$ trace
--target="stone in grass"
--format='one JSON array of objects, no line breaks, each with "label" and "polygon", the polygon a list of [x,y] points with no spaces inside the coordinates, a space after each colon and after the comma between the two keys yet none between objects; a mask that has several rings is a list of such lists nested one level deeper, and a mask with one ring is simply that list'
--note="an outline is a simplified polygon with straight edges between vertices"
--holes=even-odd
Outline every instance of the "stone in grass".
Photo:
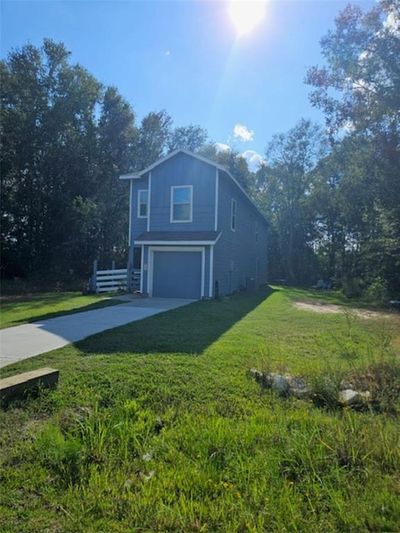
[{"label": "stone in grass", "polygon": [[250,376],[253,377],[256,381],[260,382],[264,380],[264,374],[260,371],[254,368],[251,368],[249,371]]},{"label": "stone in grass", "polygon": [[338,399],[339,403],[343,406],[359,406],[365,404],[369,401],[371,396],[369,391],[363,392],[356,391],[352,389],[346,389],[339,392],[339,396]]},{"label": "stone in grass", "polygon": [[311,393],[304,379],[299,377],[294,377],[290,379],[290,387],[289,394],[294,397],[298,399],[305,399],[309,397],[310,397]]},{"label": "stone in grass", "polygon": [[281,395],[286,395],[289,393],[290,389],[290,383],[289,378],[279,374],[270,374],[270,378],[271,388]]},{"label": "stone in grass", "polygon": [[340,390],[353,389],[354,384],[344,378],[340,383],[339,388]]}]

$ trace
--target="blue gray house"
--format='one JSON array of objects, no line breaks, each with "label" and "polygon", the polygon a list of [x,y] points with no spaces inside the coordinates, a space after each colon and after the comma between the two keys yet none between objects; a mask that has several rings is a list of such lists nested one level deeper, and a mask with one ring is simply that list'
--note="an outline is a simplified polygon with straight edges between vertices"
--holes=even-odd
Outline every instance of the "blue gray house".
[{"label": "blue gray house", "polygon": [[146,293],[151,297],[165,297],[199,299],[232,293],[243,288],[252,288],[266,282],[267,254],[267,222],[241,186],[224,167],[196,154],[179,149],[136,174],[123,175],[119,178],[130,181],[129,246],[128,268],[140,271],[140,293]]}]

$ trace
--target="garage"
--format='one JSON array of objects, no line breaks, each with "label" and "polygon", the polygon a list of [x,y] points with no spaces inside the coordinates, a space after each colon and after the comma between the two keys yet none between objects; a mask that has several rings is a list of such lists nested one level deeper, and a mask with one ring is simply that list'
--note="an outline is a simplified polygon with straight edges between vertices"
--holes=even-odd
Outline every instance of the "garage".
[{"label": "garage", "polygon": [[165,250],[159,249],[151,251],[152,277],[152,297],[198,299],[202,297],[202,287],[204,251],[200,249],[183,248],[180,250],[171,250],[167,248]]}]

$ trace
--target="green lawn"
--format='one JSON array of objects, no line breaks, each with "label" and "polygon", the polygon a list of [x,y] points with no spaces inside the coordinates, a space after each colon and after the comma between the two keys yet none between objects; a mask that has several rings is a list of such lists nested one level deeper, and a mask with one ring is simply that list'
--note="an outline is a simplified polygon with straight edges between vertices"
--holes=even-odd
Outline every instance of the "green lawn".
[{"label": "green lawn", "polygon": [[283,398],[263,389],[247,375],[251,366],[284,370],[316,380],[322,375],[338,376],[356,372],[385,361],[396,367],[399,355],[396,345],[400,331],[397,317],[389,321],[363,320],[346,315],[314,313],[295,309],[291,303],[297,292],[287,288],[251,295],[238,295],[220,302],[200,302],[91,337],[79,343],[4,369],[4,375],[49,365],[60,369],[60,384],[56,391],[41,393],[38,398],[12,405],[0,414],[1,507],[0,530],[13,532],[48,531],[232,532],[293,531],[398,531],[400,527],[400,438],[399,411],[365,412],[320,408],[310,402]]},{"label": "green lawn", "polygon": [[1,310],[0,327],[3,328],[18,325],[25,323],[54,317],[75,312],[90,310],[110,305],[114,305],[119,302],[115,300],[111,300],[103,295],[83,295],[79,292],[51,292],[25,296],[9,296],[4,298],[1,302]]}]

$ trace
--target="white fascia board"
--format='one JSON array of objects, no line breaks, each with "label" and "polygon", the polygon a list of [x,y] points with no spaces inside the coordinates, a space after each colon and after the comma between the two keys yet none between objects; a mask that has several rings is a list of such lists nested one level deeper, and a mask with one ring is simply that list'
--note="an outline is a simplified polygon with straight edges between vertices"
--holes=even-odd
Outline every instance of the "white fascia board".
[{"label": "white fascia board", "polygon": [[187,245],[192,246],[196,246],[215,245],[221,237],[222,232],[221,231],[215,240],[205,240],[201,241],[197,240],[193,241],[188,240],[186,241],[178,241],[168,240],[170,241],[162,240],[157,241],[153,240],[149,241],[143,240],[134,240],[135,245],[136,244],[153,246],[151,245],[163,245],[170,246],[172,245],[177,246],[181,245],[183,246]]},{"label": "white fascia board", "polygon": [[177,246],[181,245],[183,246],[187,245],[194,246],[199,245],[197,246],[214,245],[217,241],[218,239],[214,241],[174,241],[150,241],[134,240],[135,244],[146,245],[164,245],[168,246],[173,245]]}]

